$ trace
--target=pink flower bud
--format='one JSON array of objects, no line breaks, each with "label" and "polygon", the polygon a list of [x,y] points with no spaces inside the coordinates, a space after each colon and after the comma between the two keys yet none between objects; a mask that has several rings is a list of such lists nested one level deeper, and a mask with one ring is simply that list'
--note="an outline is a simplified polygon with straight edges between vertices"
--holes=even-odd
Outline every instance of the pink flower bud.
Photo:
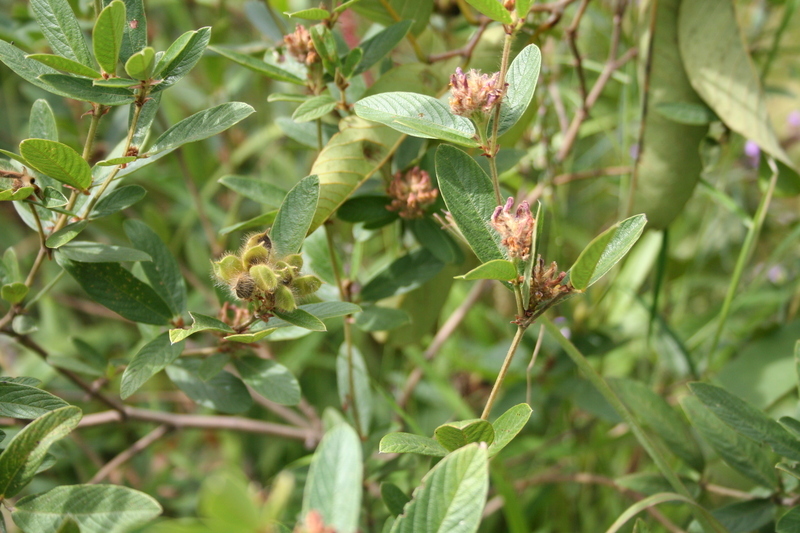
[{"label": "pink flower bud", "polygon": [[501,243],[507,250],[510,258],[516,258],[524,261],[528,259],[531,252],[533,233],[536,221],[532,214],[528,203],[524,201],[520,203],[515,213],[512,213],[515,198],[509,197],[505,205],[496,208],[491,218],[491,224],[501,237]]}]

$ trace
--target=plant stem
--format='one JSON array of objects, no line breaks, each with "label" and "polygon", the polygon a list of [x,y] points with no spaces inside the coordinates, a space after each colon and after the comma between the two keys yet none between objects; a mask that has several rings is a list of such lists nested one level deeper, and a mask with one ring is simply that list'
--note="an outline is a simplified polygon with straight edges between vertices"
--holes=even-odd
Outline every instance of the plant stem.
[{"label": "plant stem", "polygon": [[[486,145],[486,155],[489,160],[492,181],[493,183],[497,204],[502,205],[502,200],[499,183],[499,175],[496,162],[496,155],[499,150],[498,137],[501,107],[505,92],[504,90],[495,104],[494,113],[488,143],[482,143]],[[501,60],[501,68],[499,76],[498,86],[504,89],[506,74],[507,74],[510,54],[510,49],[515,30],[510,33],[506,33]]]},{"label": "plant stem", "polygon": [[770,158],[768,162],[773,173],[768,186],[754,215],[752,224],[749,229],[737,260],[732,278],[719,316],[719,320],[708,356],[707,364],[710,364],[718,346],[725,323],[730,313],[735,294],[744,272],[744,268],[752,255],[763,225],[777,182],[778,170],[774,160]]},{"label": "plant stem", "polygon": [[503,202],[500,190],[499,183],[499,176],[496,163],[496,158],[493,156],[489,156],[488,159],[491,173],[491,177],[495,195],[496,199],[497,205],[503,205]]},{"label": "plant stem", "polygon": [[[580,370],[629,427],[634,435],[675,491],[681,495],[693,500],[691,495],[678,476],[669,465],[667,460],[650,439],[629,409],[616,394],[601,375],[595,370],[579,350],[563,335],[559,329],[549,318],[543,316],[539,318],[547,330],[555,339]],[[702,513],[693,508],[694,516],[707,532],[727,533],[727,531],[721,524],[712,522]]]},{"label": "plant stem", "polygon": [[488,420],[494,403],[504,380],[519,344],[526,330],[526,327],[519,325],[507,354],[499,372],[480,419]]}]

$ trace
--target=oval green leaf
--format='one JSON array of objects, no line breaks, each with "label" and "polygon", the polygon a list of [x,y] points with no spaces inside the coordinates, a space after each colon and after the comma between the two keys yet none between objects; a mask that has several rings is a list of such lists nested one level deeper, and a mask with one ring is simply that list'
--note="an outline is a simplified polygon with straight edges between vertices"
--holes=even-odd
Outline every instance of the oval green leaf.
[{"label": "oval green leaf", "polygon": [[496,259],[483,264],[477,267],[466,274],[454,277],[457,279],[470,280],[489,279],[493,280],[510,281],[518,277],[516,268],[512,262],[502,259]]},{"label": "oval green leaf", "polygon": [[310,175],[298,182],[289,192],[279,208],[275,221],[270,232],[273,248],[278,257],[296,253],[299,251],[312,223],[320,196],[320,179],[315,175]]},{"label": "oval green leaf", "polygon": [[72,187],[84,192],[92,183],[91,169],[88,163],[74,150],[68,146],[59,142],[43,139],[28,139],[21,142],[19,147],[21,156],[36,170]]},{"label": "oval green leaf", "polygon": [[106,73],[115,74],[126,24],[126,13],[125,4],[120,0],[114,0],[103,9],[97,18],[93,31],[93,48],[96,61]]}]

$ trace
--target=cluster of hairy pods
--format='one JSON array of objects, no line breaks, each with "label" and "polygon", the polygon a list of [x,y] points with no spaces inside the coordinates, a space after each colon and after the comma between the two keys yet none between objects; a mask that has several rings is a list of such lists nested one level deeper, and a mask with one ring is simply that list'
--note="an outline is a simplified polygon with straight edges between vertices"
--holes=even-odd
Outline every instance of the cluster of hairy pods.
[{"label": "cluster of hairy pods", "polygon": [[273,250],[271,241],[267,233],[260,233],[249,237],[238,254],[228,254],[212,264],[215,276],[230,289],[231,293],[237,298],[251,303],[257,315],[269,315],[273,310],[290,311],[297,307],[297,299],[311,295],[319,289],[321,282],[315,275],[301,275],[303,260],[300,254],[292,254],[277,258]]}]

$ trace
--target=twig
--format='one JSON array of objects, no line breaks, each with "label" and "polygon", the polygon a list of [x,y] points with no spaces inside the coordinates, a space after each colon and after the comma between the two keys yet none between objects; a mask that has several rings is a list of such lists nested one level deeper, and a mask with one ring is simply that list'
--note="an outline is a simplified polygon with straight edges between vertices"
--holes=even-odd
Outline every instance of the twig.
[{"label": "twig", "polygon": [[538,337],[529,363],[526,370],[526,402],[529,406],[531,403],[531,395],[532,385],[531,381],[532,377],[531,373],[536,361],[541,348],[544,336],[544,326],[540,325]]},{"label": "twig", "polygon": [[[321,436],[310,428],[303,428],[232,416],[179,414],[154,411],[125,406],[124,415],[128,420],[160,423],[179,429],[193,428],[198,429],[229,430],[261,434],[265,434],[303,441],[307,443],[317,443]],[[105,411],[84,416],[77,428],[90,427],[123,421],[123,415],[117,411]]]},{"label": "twig", "polygon": [[[482,280],[473,287],[464,300],[448,318],[436,334],[434,338],[424,353],[425,359],[430,360],[436,355],[444,344],[456,330],[466,316],[469,310],[473,307],[489,284],[488,280]],[[423,376],[423,370],[417,366],[409,376],[405,384],[401,395],[398,401],[398,405],[402,408],[406,406],[415,388]]]},{"label": "twig", "polygon": [[88,484],[96,484],[103,480],[117,468],[148,447],[169,432],[171,428],[168,424],[162,424],[140,439],[128,448],[116,456],[102,467],[88,482]]},{"label": "twig", "polygon": [[475,48],[491,20],[486,17],[481,17],[480,25],[467,43],[461,48],[436,54],[432,54],[428,57],[428,61],[432,63],[459,56],[469,60],[471,57]]},{"label": "twig", "polygon": [[582,0],[577,12],[571,24],[566,30],[569,46],[575,58],[575,66],[579,81],[579,87],[581,99],[585,108],[588,94],[586,80],[582,62],[582,58],[577,43],[577,39],[578,27],[590,0]]},{"label": "twig", "polygon": [[[613,166],[604,168],[572,173],[561,174],[553,178],[551,185],[562,185],[574,181],[605,176],[611,176],[627,174],[633,171],[632,167],[626,166]],[[535,203],[541,196],[547,183],[543,181],[538,183],[534,189],[526,196],[526,200],[530,203]]]}]

